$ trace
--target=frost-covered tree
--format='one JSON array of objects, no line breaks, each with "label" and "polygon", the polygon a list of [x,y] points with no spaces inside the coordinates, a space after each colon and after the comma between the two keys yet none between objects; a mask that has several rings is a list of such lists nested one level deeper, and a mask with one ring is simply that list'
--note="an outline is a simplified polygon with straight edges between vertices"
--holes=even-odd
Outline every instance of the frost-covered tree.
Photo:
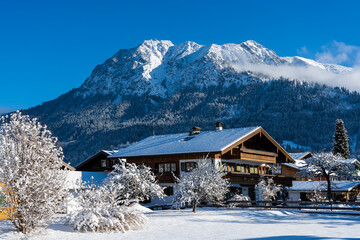
[{"label": "frost-covered tree", "polygon": [[353,165],[348,163],[344,161],[340,154],[335,155],[331,153],[326,153],[315,153],[311,158],[305,159],[305,165],[301,169],[299,173],[301,176],[310,178],[319,177],[324,177],[327,182],[327,197],[329,201],[332,201],[332,185],[331,183],[333,178],[344,179],[352,179],[354,170]]},{"label": "frost-covered tree", "polygon": [[118,197],[124,201],[133,201],[131,200],[142,201],[147,200],[151,198],[151,196],[156,196],[160,198],[164,197],[164,189],[157,183],[156,178],[150,167],[143,165],[139,167],[135,164],[131,164],[123,162],[114,166],[114,169],[105,180],[103,184],[115,185],[119,187],[116,188],[116,193]]},{"label": "frost-covered tree", "polygon": [[228,191],[229,184],[228,180],[224,177],[226,174],[213,165],[211,160],[207,158],[199,160],[197,167],[193,169],[190,173],[185,173],[180,179],[176,178],[177,182],[175,197],[173,203],[173,207],[178,208],[188,203],[193,203],[193,211],[195,214],[197,205],[200,201],[204,201],[211,202],[220,201],[224,199],[225,195]]},{"label": "frost-covered tree", "polygon": [[319,202],[324,202],[326,198],[321,194],[320,185],[315,185],[313,182],[313,192],[311,193],[307,193],[306,195],[309,200],[315,204],[316,208],[318,208],[319,204]]},{"label": "frost-covered tree", "polygon": [[274,178],[263,178],[255,187],[255,188],[261,195],[265,201],[268,201],[272,199],[275,199],[278,193],[281,191],[282,187],[281,185],[275,183],[273,179]]},{"label": "frost-covered tree", "polygon": [[113,231],[118,232],[124,232],[130,230],[137,230],[143,228],[147,221],[147,217],[142,213],[134,209],[130,206],[123,205],[123,200],[118,197],[118,191],[119,185],[109,181],[106,185],[95,186],[94,184],[82,183],[80,188],[77,191],[77,196],[76,200],[78,204],[78,209],[75,211],[70,213],[68,221],[72,224],[75,230],[87,232],[109,232]]},{"label": "frost-covered tree", "polygon": [[334,143],[333,144],[333,153],[334,155],[339,154],[344,158],[346,159],[349,158],[350,155],[349,144],[348,140],[349,141],[346,128],[345,128],[343,120],[339,119],[336,120],[335,133],[333,139]]},{"label": "frost-covered tree", "polygon": [[5,206],[13,210],[9,216],[11,221],[16,229],[24,233],[28,233],[35,228],[45,224],[59,208],[66,196],[67,192],[64,187],[65,175],[65,171],[61,170],[63,155],[61,147],[58,146],[57,140],[46,127],[41,125],[36,119],[30,119],[29,116],[22,115],[19,111],[8,116],[2,117],[0,129],[0,177],[4,180],[5,198]]}]

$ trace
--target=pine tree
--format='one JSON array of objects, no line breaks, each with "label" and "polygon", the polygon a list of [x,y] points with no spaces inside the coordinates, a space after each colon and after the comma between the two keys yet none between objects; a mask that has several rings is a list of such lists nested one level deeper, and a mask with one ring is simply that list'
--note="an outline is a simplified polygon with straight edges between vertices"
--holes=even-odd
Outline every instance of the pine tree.
[{"label": "pine tree", "polygon": [[349,158],[350,154],[349,147],[347,131],[345,128],[343,120],[339,119],[337,119],[336,122],[334,138],[333,153],[334,155],[339,154],[344,158],[346,159]]}]

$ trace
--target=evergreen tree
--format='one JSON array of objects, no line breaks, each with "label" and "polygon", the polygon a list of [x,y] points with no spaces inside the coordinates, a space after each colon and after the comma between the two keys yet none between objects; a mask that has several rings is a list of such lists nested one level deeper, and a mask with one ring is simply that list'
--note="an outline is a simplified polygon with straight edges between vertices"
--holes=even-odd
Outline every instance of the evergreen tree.
[{"label": "evergreen tree", "polygon": [[337,119],[336,122],[334,138],[333,153],[334,155],[339,154],[346,159],[349,158],[350,154],[349,147],[347,131],[345,128],[344,123],[342,119]]}]

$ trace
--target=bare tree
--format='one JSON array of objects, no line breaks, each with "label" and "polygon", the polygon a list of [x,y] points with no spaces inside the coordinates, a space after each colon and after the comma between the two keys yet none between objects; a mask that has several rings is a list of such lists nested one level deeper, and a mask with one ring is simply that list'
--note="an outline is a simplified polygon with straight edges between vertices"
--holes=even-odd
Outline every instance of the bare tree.
[{"label": "bare tree", "polygon": [[255,187],[256,189],[261,195],[264,199],[266,201],[268,201],[272,199],[275,199],[278,193],[281,191],[282,187],[281,185],[275,183],[273,179],[274,178],[263,178]]}]

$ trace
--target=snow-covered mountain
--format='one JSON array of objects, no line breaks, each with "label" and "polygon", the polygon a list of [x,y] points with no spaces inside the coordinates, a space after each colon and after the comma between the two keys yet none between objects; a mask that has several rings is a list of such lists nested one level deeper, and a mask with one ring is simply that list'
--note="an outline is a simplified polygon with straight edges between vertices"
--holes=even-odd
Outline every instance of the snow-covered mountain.
[{"label": "snow-covered mountain", "polygon": [[[96,67],[91,75],[79,89],[79,94],[84,96],[100,94],[112,94],[123,95],[134,94],[141,95],[145,93],[162,98],[167,97],[182,88],[191,86],[204,87],[223,85],[228,86],[232,84],[246,84],[254,80],[243,75],[239,75],[239,70],[246,71],[254,69],[245,69],[250,65],[255,65],[259,68],[265,65],[272,66],[287,66],[313,68],[329,72],[340,73],[351,71],[353,69],[333,64],[325,64],[301,57],[280,57],[273,51],[266,48],[260,44],[251,40],[238,44],[211,45],[207,46],[200,45],[194,42],[187,42],[177,45],[169,41],[148,40],[134,48],[121,50],[103,64]],[[259,77],[265,81],[274,77],[254,72],[249,75]]]},{"label": "snow-covered mountain", "polygon": [[26,113],[38,118],[50,128],[62,143],[67,161],[77,163],[92,154],[100,150],[120,147],[154,134],[186,132],[194,125],[211,130],[215,121],[225,121],[225,128],[262,125],[279,142],[286,140],[315,149],[331,148],[334,121],[342,117],[349,132],[355,150],[360,149],[357,144],[360,133],[360,95],[356,92],[350,92],[346,89],[329,87],[302,79],[303,74],[292,74],[291,71],[308,72],[308,76],[315,72],[325,76],[329,74],[344,76],[353,69],[333,64],[325,64],[301,57],[282,57],[254,41],[247,41],[240,44],[231,44],[203,46],[191,41],[176,45],[169,41],[149,40],[132,49],[122,49],[102,64],[97,66],[81,86],[53,100],[36,107],[26,110]]}]

